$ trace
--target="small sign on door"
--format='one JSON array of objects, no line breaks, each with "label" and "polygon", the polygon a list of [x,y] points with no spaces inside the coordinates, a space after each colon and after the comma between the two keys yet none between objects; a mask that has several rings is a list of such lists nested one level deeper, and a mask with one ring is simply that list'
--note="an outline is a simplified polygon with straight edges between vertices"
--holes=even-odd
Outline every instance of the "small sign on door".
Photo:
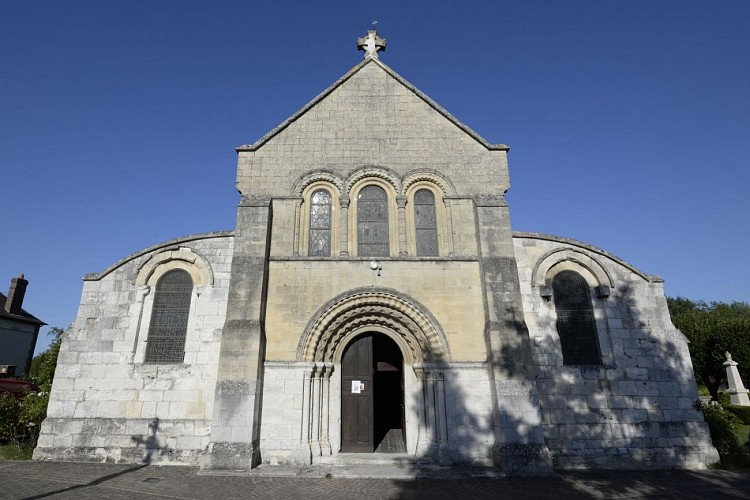
[{"label": "small sign on door", "polygon": [[351,391],[353,394],[357,394],[361,393],[364,389],[364,383],[358,380],[353,380],[352,382],[352,386]]}]

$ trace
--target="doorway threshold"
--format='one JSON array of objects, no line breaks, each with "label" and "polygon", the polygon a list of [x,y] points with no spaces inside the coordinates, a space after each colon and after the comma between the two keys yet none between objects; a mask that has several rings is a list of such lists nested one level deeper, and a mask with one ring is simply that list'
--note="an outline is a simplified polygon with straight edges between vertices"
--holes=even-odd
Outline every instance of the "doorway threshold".
[{"label": "doorway threshold", "polygon": [[399,465],[408,466],[416,464],[417,460],[413,455],[406,453],[385,453],[376,452],[372,453],[342,453],[326,456],[315,457],[312,461],[316,464],[335,465]]}]

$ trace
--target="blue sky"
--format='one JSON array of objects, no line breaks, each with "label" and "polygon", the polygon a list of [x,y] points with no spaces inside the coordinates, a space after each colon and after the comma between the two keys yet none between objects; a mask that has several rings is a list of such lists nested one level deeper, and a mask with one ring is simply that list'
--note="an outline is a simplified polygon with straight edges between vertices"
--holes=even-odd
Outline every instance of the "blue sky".
[{"label": "blue sky", "polygon": [[748,186],[750,175],[750,3],[745,0],[704,1],[494,1],[366,2],[16,1],[0,0],[0,235],[0,289],[6,292],[11,278],[23,272],[30,281],[25,308],[53,326],[66,327],[76,315],[84,273],[97,272],[133,251],[182,235],[233,228],[238,197],[234,185],[237,145],[252,143],[296,111],[362,59],[355,43],[375,19],[388,44],[383,61],[492,143],[510,144],[511,189],[508,196],[514,230],[550,233],[586,241],[666,279],[666,293],[704,300],[749,301],[750,269],[744,254],[750,246]]}]

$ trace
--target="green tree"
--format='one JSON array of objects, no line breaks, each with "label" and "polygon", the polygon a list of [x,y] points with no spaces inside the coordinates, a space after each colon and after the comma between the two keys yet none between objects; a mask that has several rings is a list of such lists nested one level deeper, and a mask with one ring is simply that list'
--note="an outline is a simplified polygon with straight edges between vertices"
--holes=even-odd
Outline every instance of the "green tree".
[{"label": "green tree", "polygon": [[718,400],[718,388],[727,375],[723,364],[726,360],[725,352],[730,352],[734,360],[740,363],[738,367],[743,380],[750,382],[750,304],[743,302],[730,303],[694,301],[681,297],[667,299],[673,324],[684,333],[690,342],[689,348],[696,378],[698,382],[705,385],[714,400]]},{"label": "green tree", "polygon": [[30,378],[41,388],[43,392],[49,392],[52,384],[57,363],[58,356],[62,339],[63,329],[56,327],[52,327],[47,335],[53,336],[53,340],[48,349],[33,358],[30,370]]}]

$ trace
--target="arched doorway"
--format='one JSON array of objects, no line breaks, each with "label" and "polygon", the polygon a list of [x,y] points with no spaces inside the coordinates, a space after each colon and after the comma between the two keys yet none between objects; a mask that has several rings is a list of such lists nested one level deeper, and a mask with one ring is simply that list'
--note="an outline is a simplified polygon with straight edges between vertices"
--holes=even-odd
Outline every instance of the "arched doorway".
[{"label": "arched doorway", "polygon": [[[447,338],[439,323],[426,308],[414,299],[395,290],[376,287],[367,287],[348,291],[330,300],[315,313],[307,325],[298,345],[297,360],[307,365],[311,371],[306,380],[302,417],[302,443],[309,443],[312,460],[350,450],[349,446],[342,446],[345,429],[343,397],[352,392],[352,381],[364,381],[355,377],[345,377],[342,367],[345,353],[356,339],[370,335],[375,343],[371,348],[373,358],[362,365],[370,367],[371,384],[364,382],[366,390],[389,376],[375,370],[379,355],[375,353],[378,338],[386,338],[384,345],[391,345],[391,350],[397,352],[399,361],[393,363],[403,388],[395,391],[398,397],[395,401],[403,406],[401,429],[403,438],[395,441],[405,446],[405,454],[423,456],[444,441],[447,417],[442,378],[442,368],[451,362]],[[367,407],[367,416],[372,412],[372,444],[368,445],[369,439],[363,440],[363,452],[384,451],[382,447],[376,449],[376,425],[389,419],[380,420],[382,413],[376,414],[376,400],[372,399],[372,410]],[[388,431],[379,444],[390,441]],[[392,396],[385,401],[394,403]]]},{"label": "arched doorway", "polygon": [[365,333],[354,338],[347,346],[342,357],[341,414],[341,452],[372,452],[397,453],[406,451],[405,442],[404,389],[403,355],[398,345],[386,335],[375,333]]}]

